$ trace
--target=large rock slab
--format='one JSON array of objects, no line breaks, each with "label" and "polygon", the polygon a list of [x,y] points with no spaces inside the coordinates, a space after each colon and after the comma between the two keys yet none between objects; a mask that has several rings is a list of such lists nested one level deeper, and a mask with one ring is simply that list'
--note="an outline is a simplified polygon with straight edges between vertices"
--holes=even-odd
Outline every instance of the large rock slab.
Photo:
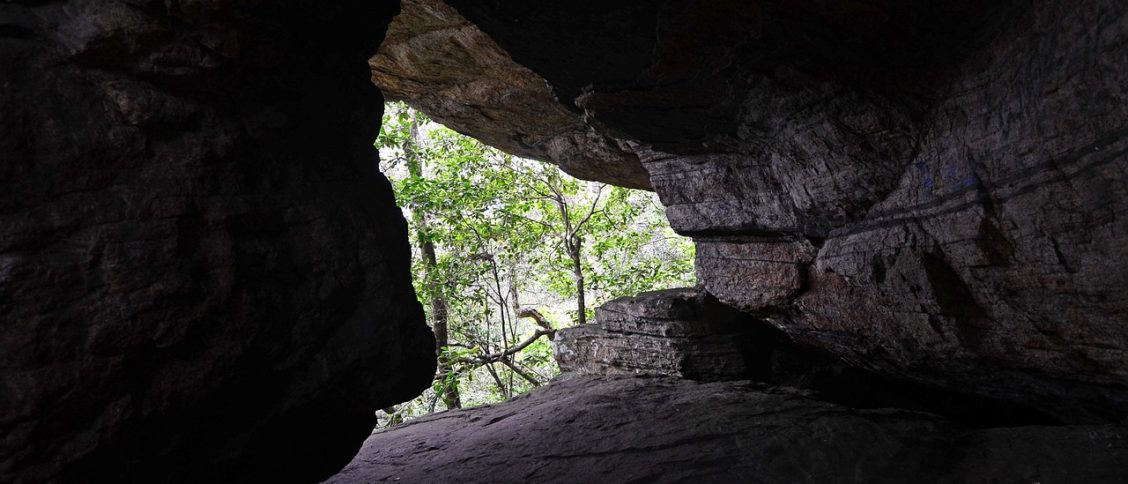
[{"label": "large rock slab", "polygon": [[378,131],[383,99],[368,80],[367,63],[396,7],[391,1],[299,2],[182,1],[162,2],[72,0],[49,2],[4,2],[0,12],[0,369],[0,482],[309,482],[332,473],[346,462],[371,429],[376,409],[413,397],[429,383],[434,369],[433,341],[411,287],[406,227],[370,143]]},{"label": "large rock slab", "polygon": [[1007,428],[969,429],[929,414],[888,409],[858,410],[814,400],[788,388],[769,388],[746,382],[702,383],[679,379],[602,376],[557,381],[500,405],[440,413],[372,434],[352,463],[327,482],[334,484],[389,482],[611,482],[905,483],[1030,482],[1055,483],[1118,483],[1128,479],[1128,428],[1122,425],[1032,426]]},{"label": "large rock slab", "polygon": [[[558,330],[552,343],[554,355],[562,371],[586,374],[648,374],[674,376],[705,380],[741,379],[757,369],[754,329],[747,316],[718,302],[696,287],[642,293],[636,296],[619,298],[596,308],[594,323]],[[766,360],[765,354],[761,352],[759,358]]]},{"label": "large rock slab", "polygon": [[627,187],[650,189],[650,180],[637,155],[611,138],[599,133],[583,121],[583,114],[576,107],[556,97],[544,78],[516,62],[488,36],[441,0],[403,0],[402,10],[389,27],[387,38],[370,62],[373,82],[391,98],[406,101],[446,126],[517,156],[551,162],[573,176]]},{"label": "large rock slab", "polygon": [[802,389],[818,399],[856,408],[902,408],[939,414],[958,422],[976,426],[1059,424],[1059,419],[1044,411],[1003,398],[987,398],[958,388],[923,384],[908,378],[897,378],[843,361],[824,350],[798,344],[794,338],[778,329],[769,321],[728,306],[701,287],[646,292],[632,297],[618,298],[597,308],[594,323],[558,330],[552,344],[556,361],[564,374],[595,375],[653,375],[678,377],[704,381],[748,380]]}]

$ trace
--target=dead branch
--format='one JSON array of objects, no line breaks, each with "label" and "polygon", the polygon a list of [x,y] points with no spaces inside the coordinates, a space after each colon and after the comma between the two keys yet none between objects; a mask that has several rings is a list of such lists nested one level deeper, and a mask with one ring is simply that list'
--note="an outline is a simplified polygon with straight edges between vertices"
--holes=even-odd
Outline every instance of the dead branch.
[{"label": "dead branch", "polygon": [[555,330],[549,320],[541,314],[538,310],[531,308],[521,308],[517,310],[517,318],[526,318],[533,319],[535,323],[549,333],[548,336],[550,340],[553,340],[555,335]]}]

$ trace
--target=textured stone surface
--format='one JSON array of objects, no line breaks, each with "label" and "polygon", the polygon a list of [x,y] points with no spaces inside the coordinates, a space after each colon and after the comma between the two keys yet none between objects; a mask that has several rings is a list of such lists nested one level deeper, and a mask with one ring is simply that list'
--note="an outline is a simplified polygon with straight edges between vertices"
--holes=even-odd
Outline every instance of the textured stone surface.
[{"label": "textured stone surface", "polygon": [[310,481],[338,470],[367,435],[376,409],[411,398],[427,385],[433,372],[433,341],[410,285],[406,227],[370,143],[379,129],[382,96],[369,82],[366,64],[394,11],[394,2],[73,1],[4,3],[0,12],[0,482],[139,482]]},{"label": "textured stone surface", "polygon": [[1128,5],[1114,0],[972,2],[736,1],[644,2],[562,2],[545,5],[511,0],[489,2],[449,1],[522,64],[544,77],[560,97],[576,99],[591,126],[638,152],[675,228],[699,240],[699,281],[721,300],[769,320],[799,341],[828,350],[852,363],[903,378],[1031,403],[1066,420],[1119,420],[1128,414],[1128,269],[1124,266],[1128,177]]},{"label": "textured stone surface", "polygon": [[784,307],[807,288],[807,278],[808,268],[816,256],[817,250],[810,240],[800,236],[796,238],[739,236],[735,237],[695,238],[696,248],[695,267],[698,279],[708,292],[727,304],[750,313],[768,313],[777,308]]},{"label": "textured stone surface", "polygon": [[497,406],[441,413],[373,434],[351,464],[327,482],[335,484],[386,482],[743,482],[787,483],[798,482],[980,483],[1119,483],[1128,478],[1128,427],[1118,425],[1036,426],[971,430],[929,414],[888,409],[855,410],[814,400],[788,388],[768,388],[745,382],[696,383],[685,379],[621,377],[582,377],[556,382]]},{"label": "textured stone surface", "polygon": [[704,381],[749,380],[804,389],[817,399],[857,408],[900,408],[935,413],[971,426],[1030,425],[1061,423],[1059,419],[1031,407],[999,398],[985,398],[958,388],[921,384],[905,378],[899,379],[844,363],[826,352],[801,345],[767,321],[723,304],[702,287],[646,292],[634,297],[619,298],[597,308],[595,323],[559,330],[553,341],[555,357],[563,373],[586,375],[649,375],[672,376]]},{"label": "textured stone surface", "polygon": [[552,162],[575,177],[606,182],[633,188],[650,188],[650,179],[636,155],[585,124],[582,113],[558,100],[542,77],[515,62],[491,39],[441,0],[403,0],[402,10],[389,27],[388,35],[375,57],[370,60],[373,82],[391,98],[407,101],[444,125],[518,156]]},{"label": "textured stone surface", "polygon": [[[787,341],[822,348],[854,367],[799,354],[791,374],[820,398],[862,407],[930,408],[978,426],[995,425],[1027,407],[1025,421],[1121,421],[1128,413],[1128,279],[1125,210],[1128,206],[1128,4],[1117,0],[898,1],[810,0],[569,1],[449,0],[463,19],[435,1],[418,1],[421,30],[406,28],[386,66],[404,67],[383,81],[430,104],[435,115],[506,149],[550,159],[581,175],[645,187],[628,153],[637,154],[677,229],[698,239],[701,284],[719,299],[783,330]],[[433,347],[408,280],[406,230],[371,150],[382,102],[366,66],[392,12],[392,2],[317,2],[25,0],[0,6],[0,481],[308,481],[332,472],[362,440],[376,408],[414,396],[433,376]],[[365,453],[377,478],[392,464],[417,481],[516,472],[513,480],[601,480],[604,471],[629,478],[913,481],[1124,481],[1121,426],[965,430],[939,419],[899,411],[859,412],[799,397],[671,380],[579,379],[491,409],[446,414],[371,439]],[[465,423],[433,449],[389,445],[387,440],[434,434],[445,419]],[[964,401],[939,405],[959,390],[992,397],[982,413]],[[918,385],[899,389],[891,382],[849,376],[860,367]],[[775,372],[796,354],[782,351],[769,367]]]},{"label": "textured stone surface", "polygon": [[634,297],[623,297],[604,304],[595,310],[595,323],[559,330],[553,340],[554,355],[562,371],[586,374],[654,374],[707,380],[740,379],[754,370],[753,333],[747,316],[721,304],[700,290],[686,288],[644,293]]}]

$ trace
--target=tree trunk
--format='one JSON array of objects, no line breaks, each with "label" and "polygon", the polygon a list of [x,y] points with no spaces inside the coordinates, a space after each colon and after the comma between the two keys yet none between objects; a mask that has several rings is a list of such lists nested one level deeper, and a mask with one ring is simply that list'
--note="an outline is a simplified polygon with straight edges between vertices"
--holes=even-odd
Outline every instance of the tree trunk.
[{"label": "tree trunk", "polygon": [[428,284],[432,285],[431,304],[431,309],[438,361],[438,373],[444,380],[442,387],[442,398],[445,405],[450,409],[461,408],[460,396],[457,377],[452,375],[453,368],[444,351],[449,345],[449,310],[447,301],[437,283],[432,277],[437,267],[437,260],[433,242],[427,240],[422,246],[428,278]]},{"label": "tree trunk", "polygon": [[569,256],[572,260],[576,291],[578,315],[577,323],[581,325],[586,324],[585,281],[582,266],[582,259],[581,255],[582,245],[582,238],[577,235],[572,235],[567,248]]},{"label": "tree trunk", "polygon": [[[425,271],[424,277],[430,301],[432,326],[436,342],[436,355],[438,359],[438,376],[444,380],[441,385],[443,402],[450,409],[461,408],[461,404],[457,377],[452,376],[452,366],[445,354],[449,341],[449,307],[441,286],[436,279],[437,261],[435,246],[429,237],[426,213],[420,210],[412,210],[412,216],[416,232],[416,243],[422,252]],[[410,177],[423,178],[422,162],[416,150],[419,142],[417,118],[414,111],[411,111],[410,140],[405,147],[405,156]]]}]

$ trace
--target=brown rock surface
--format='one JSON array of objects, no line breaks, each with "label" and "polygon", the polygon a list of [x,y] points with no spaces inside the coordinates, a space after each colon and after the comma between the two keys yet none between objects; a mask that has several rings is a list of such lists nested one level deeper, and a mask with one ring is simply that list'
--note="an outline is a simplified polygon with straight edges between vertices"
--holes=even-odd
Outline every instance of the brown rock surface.
[{"label": "brown rock surface", "polygon": [[[1109,422],[1128,415],[1128,185],[1128,4],[1119,0],[900,1],[804,0],[615,1],[412,0],[383,57],[371,57],[395,8],[393,0],[336,2],[15,0],[0,3],[0,482],[310,481],[331,474],[357,448],[373,421],[373,410],[417,395],[434,374],[433,344],[410,284],[406,228],[372,150],[382,99],[369,77],[455,127],[514,153],[554,161],[574,175],[657,190],[676,229],[697,239],[699,281],[710,296],[784,332],[768,348],[770,381],[810,389],[810,395],[742,383],[705,384],[667,379],[575,378],[496,407],[443,414],[370,438],[358,460],[336,479],[467,480],[703,480],[951,482],[1123,482],[1123,425],[996,428],[1001,422]],[[727,365],[714,359],[687,373],[674,338],[712,338],[731,329],[688,324],[682,297],[622,300],[603,328],[575,330],[590,342],[604,337],[626,349],[610,364],[694,377]],[[931,409],[978,430],[906,410],[854,410],[838,406]],[[970,405],[960,391],[984,398]]]},{"label": "brown rock surface", "polygon": [[643,293],[633,297],[622,297],[596,308],[595,323],[558,330],[552,344],[554,355],[562,371],[586,374],[649,374],[684,377],[705,380],[740,379],[755,370],[755,362],[745,360],[757,356],[752,352],[754,335],[747,316],[721,304],[702,291],[692,288],[685,288]]},{"label": "brown rock surface", "polygon": [[367,435],[376,409],[411,398],[429,383],[434,368],[433,341],[411,287],[406,227],[370,144],[378,130],[383,98],[369,82],[365,65],[394,10],[394,2],[71,1],[2,3],[0,13],[0,482],[309,482],[339,469]]},{"label": "brown rock surface", "polygon": [[440,413],[372,434],[353,461],[327,483],[416,482],[508,483],[513,482],[625,482],[902,483],[1071,483],[1119,483],[1128,477],[1128,427],[1117,425],[968,429],[930,414],[888,409],[856,410],[811,399],[799,391],[744,382],[701,383],[660,377],[590,376],[558,381],[499,405]]},{"label": "brown rock surface", "polygon": [[574,98],[591,126],[638,152],[675,228],[699,240],[698,281],[725,302],[766,318],[797,340],[830,351],[852,363],[895,376],[1032,403],[1062,418],[1080,421],[1119,420],[1128,414],[1128,275],[1124,234],[1128,232],[1128,81],[1128,4],[1113,0],[972,2],[732,1],[648,2],[564,2],[535,5],[517,0],[449,2],[521,63],[545,78],[562,99]]},{"label": "brown rock surface", "polygon": [[406,101],[448,127],[515,155],[554,163],[570,174],[581,179],[601,181],[632,188],[650,188],[650,179],[635,154],[617,145],[614,140],[596,132],[584,122],[582,113],[556,99],[543,78],[515,62],[491,39],[442,0],[403,0],[401,14],[395,18],[379,51],[370,61],[373,81],[390,98]]},{"label": "brown rock surface", "polygon": [[845,363],[824,351],[801,345],[767,321],[725,305],[702,287],[647,292],[631,297],[618,298],[597,308],[595,323],[558,330],[553,341],[554,354],[562,373],[585,375],[648,375],[671,376],[704,381],[749,380],[803,389],[818,399],[855,408],[899,408],[939,414],[964,424],[978,427],[1057,424],[1060,420],[1034,408],[1002,398],[986,398],[959,388],[923,384],[904,378],[895,378]]}]

